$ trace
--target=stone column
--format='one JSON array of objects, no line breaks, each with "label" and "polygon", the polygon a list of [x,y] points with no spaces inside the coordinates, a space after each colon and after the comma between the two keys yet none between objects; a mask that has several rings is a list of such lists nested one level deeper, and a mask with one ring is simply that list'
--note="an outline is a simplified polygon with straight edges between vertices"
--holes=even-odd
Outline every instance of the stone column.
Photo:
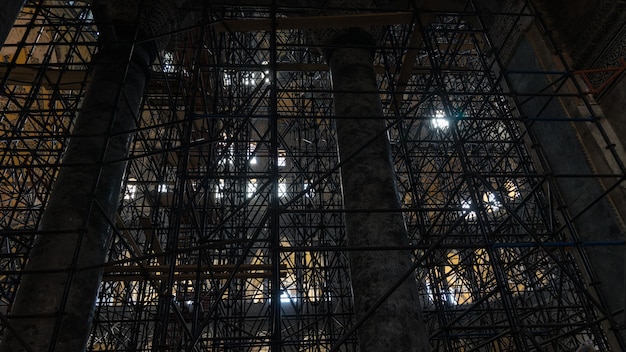
[{"label": "stone column", "polygon": [[[344,204],[346,215],[348,246],[361,249],[349,252],[349,258],[356,316],[357,320],[363,318],[371,307],[386,294],[388,290],[401,281],[403,277],[413,267],[410,250],[383,251],[366,249],[370,247],[407,246],[408,238],[395,181],[390,144],[387,137],[385,121],[373,65],[373,49],[374,41],[368,32],[357,27],[334,34],[327,42],[331,47],[325,52],[332,76],[338,143],[342,163],[341,171]],[[357,330],[360,352],[376,351],[429,352],[428,335],[423,321],[415,277],[410,274],[365,321]],[[373,210],[387,210],[382,212]]]},{"label": "stone column", "polygon": [[85,351],[102,274],[101,268],[92,268],[105,263],[111,239],[111,227],[114,221],[131,140],[150,64],[155,57],[157,46],[154,41],[146,41],[139,45],[133,45],[136,34],[142,39],[153,33],[148,18],[167,31],[173,13],[166,1],[150,1],[149,15],[138,7],[142,0],[130,1],[126,0],[100,1],[95,0],[93,8],[101,33],[102,48],[93,60],[93,69],[91,82],[79,113],[48,203],[44,212],[36,239],[8,317],[10,322],[0,346],[1,352],[42,351]]},{"label": "stone column", "polygon": [[4,0],[0,6],[0,47],[3,46],[26,0]]}]

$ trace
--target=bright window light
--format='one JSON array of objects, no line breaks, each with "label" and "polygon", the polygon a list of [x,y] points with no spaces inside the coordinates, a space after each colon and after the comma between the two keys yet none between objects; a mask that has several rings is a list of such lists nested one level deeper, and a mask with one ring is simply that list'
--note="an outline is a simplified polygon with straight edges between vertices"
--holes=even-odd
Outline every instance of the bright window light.
[{"label": "bright window light", "polygon": [[488,192],[483,195],[483,202],[488,205],[487,206],[487,210],[491,212],[495,212],[499,210],[502,205],[498,200],[495,194]]},{"label": "bright window light", "polygon": [[228,147],[228,151],[222,154],[222,158],[221,158],[218,163],[221,167],[222,166],[227,164],[232,165],[234,164],[233,160],[234,152],[235,154],[235,149],[233,144],[232,144]]},{"label": "bright window light", "polygon": [[168,185],[166,184],[160,184],[158,187],[158,192],[161,193],[168,192]]},{"label": "bright window light", "polygon": [[429,298],[431,302],[434,302],[434,296],[430,285],[427,281],[426,283],[426,291]]},{"label": "bright window light", "polygon": [[228,87],[232,85],[232,73],[230,72],[224,72],[223,75],[223,85],[226,87]]},{"label": "bright window light", "polygon": [[174,72],[175,71],[175,67],[173,66],[174,62],[174,54],[171,52],[165,52],[163,53],[162,62],[162,66],[163,72],[168,73]]},{"label": "bright window light", "polygon": [[[137,191],[137,185],[129,183],[129,184],[126,185],[126,191],[124,195],[124,199],[127,200],[135,199]],[[131,181],[135,181],[134,179],[132,180],[128,180]]]},{"label": "bright window light", "polygon": [[443,110],[437,110],[435,114],[435,116],[431,121],[432,125],[437,129],[445,129],[449,127],[449,122],[445,117]]},{"label": "bright window light", "polygon": [[[462,212],[462,214],[466,216],[468,219],[472,220],[476,218],[476,212],[474,211],[466,211],[468,210]],[[461,208],[464,209],[470,209],[472,208],[472,204],[471,200],[465,200],[461,201]]]},{"label": "bright window light", "polygon": [[449,305],[457,305],[458,303],[453,290],[449,289],[446,291],[448,292],[442,293],[442,299],[446,301]]},{"label": "bright window light", "polygon": [[511,180],[507,180],[504,185],[504,187],[507,192],[508,197],[512,199],[518,198],[520,195],[518,188],[515,183]]},{"label": "bright window light", "polygon": [[[440,293],[440,299],[444,302],[448,303],[450,305],[455,305],[459,304],[454,294],[454,290],[448,289],[445,291]],[[431,302],[434,302],[435,297],[434,296],[433,292],[429,283],[427,281],[426,286],[426,291],[429,298]]]},{"label": "bright window light", "polygon": [[283,182],[282,182],[278,184],[278,196],[282,198],[286,197],[287,195],[287,184]]},{"label": "bright window light", "polygon": [[311,182],[307,180],[304,180],[303,186],[303,190],[307,193],[305,193],[305,197],[310,198],[314,198],[315,196],[315,190],[312,186],[311,188]]},{"label": "bright window light", "polygon": [[257,180],[255,179],[250,179],[249,183],[247,185],[247,198],[252,198],[255,194],[257,190]]},{"label": "bright window light", "polygon": [[256,85],[256,81],[253,73],[249,72],[243,74],[243,81],[244,85],[249,86],[251,86]]},{"label": "bright window light", "polygon": [[218,183],[215,187],[215,195],[217,199],[221,199],[223,197],[223,193],[225,186],[225,180],[223,179],[219,179],[219,185]]},{"label": "bright window light", "polygon": [[[268,83],[270,82],[270,78],[269,73],[271,72],[267,69],[263,71],[263,73],[265,78],[265,82]],[[265,66],[269,65],[269,62],[265,60],[265,61],[262,62],[262,65]]]},{"label": "bright window light", "polygon": [[286,152],[283,150],[279,150],[278,155],[277,165],[280,167],[285,167],[286,165]]},{"label": "bright window light", "polygon": [[285,291],[281,293],[280,298],[281,303],[288,303],[293,301],[293,298]]},{"label": "bright window light", "polygon": [[[280,297],[280,302],[283,303],[295,303],[296,301],[295,293],[291,294],[286,291],[282,291]],[[271,303],[272,299],[270,297],[267,301]]]},{"label": "bright window light", "polygon": [[249,160],[250,165],[256,165],[258,161],[257,160],[256,156],[254,155],[256,147],[256,143],[250,143],[248,150]]}]

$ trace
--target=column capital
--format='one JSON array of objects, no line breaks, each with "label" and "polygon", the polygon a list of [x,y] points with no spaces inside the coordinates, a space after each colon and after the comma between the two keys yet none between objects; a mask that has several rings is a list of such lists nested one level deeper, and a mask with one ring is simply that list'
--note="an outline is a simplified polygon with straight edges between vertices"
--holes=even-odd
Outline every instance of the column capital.
[{"label": "column capital", "polygon": [[[355,46],[373,49],[383,33],[382,27],[354,27],[336,28],[318,29],[312,30],[308,33],[308,37],[311,43],[319,48],[328,60],[332,54],[334,47],[345,46]],[[326,2],[326,10],[315,14],[323,16],[357,14],[363,13],[365,9],[373,9],[377,8],[375,2],[371,0],[359,1],[357,5],[353,1],[347,0],[330,0]]]},{"label": "column capital", "polygon": [[177,11],[174,2],[170,0],[93,0],[92,10],[103,41],[116,43],[140,41],[147,41],[156,45],[156,51],[161,50],[167,43],[169,39],[168,34],[175,30],[177,26]]}]

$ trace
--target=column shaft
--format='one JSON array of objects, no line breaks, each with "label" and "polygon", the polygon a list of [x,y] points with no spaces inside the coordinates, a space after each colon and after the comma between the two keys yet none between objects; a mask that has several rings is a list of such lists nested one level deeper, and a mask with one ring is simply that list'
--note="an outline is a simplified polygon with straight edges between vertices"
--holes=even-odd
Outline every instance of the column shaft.
[{"label": "column shaft", "polygon": [[26,0],[3,0],[3,4],[0,7],[0,47],[3,46]]},{"label": "column shaft", "polygon": [[[341,170],[345,208],[351,212],[346,213],[348,243],[350,247],[360,247],[364,250],[349,252],[351,275],[355,304],[356,319],[358,319],[412,268],[411,252],[405,250],[383,251],[368,251],[366,247],[389,246],[407,246],[408,239],[395,182],[390,145],[385,132],[386,126],[376,82],[372,51],[367,48],[335,48],[328,57],[334,88],[334,98],[339,149],[343,164]],[[429,351],[428,336],[422,319],[415,279],[411,274],[358,329],[360,351]],[[385,209],[389,212],[373,212],[368,209]],[[362,208],[363,212],[353,212]]]},{"label": "column shaft", "polygon": [[[131,137],[146,80],[145,70],[149,62],[148,51],[139,47],[135,48],[134,60],[128,64],[131,46],[124,46],[102,50],[96,58],[90,86],[79,114],[56,181],[39,228],[40,232],[33,247],[9,316],[11,325],[30,346],[32,351],[83,351],[87,342],[102,273],[100,269],[79,269],[104,264],[110,243],[111,231],[126,163]],[[0,346],[0,351],[7,352],[27,351],[14,335],[5,329],[6,334]]]}]

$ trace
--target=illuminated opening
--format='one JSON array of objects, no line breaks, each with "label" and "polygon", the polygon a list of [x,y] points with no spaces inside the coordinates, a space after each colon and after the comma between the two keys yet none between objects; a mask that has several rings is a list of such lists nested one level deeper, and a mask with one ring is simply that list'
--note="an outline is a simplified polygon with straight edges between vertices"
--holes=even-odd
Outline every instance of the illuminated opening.
[{"label": "illuminated opening", "polygon": [[[270,83],[270,74],[269,76],[270,71],[267,69],[263,71],[264,77],[265,77],[265,81],[266,83]],[[265,60],[265,61],[262,62],[262,65],[265,66],[269,65],[269,62]]]},{"label": "illuminated opening", "polygon": [[[454,289],[449,289],[449,288],[446,290],[442,290],[440,297],[441,301],[442,301],[450,305],[457,305],[458,303],[454,293]],[[426,290],[429,298],[431,302],[435,302],[435,297],[433,292],[429,283],[426,283]]]},{"label": "illuminated opening", "polygon": [[234,145],[231,144],[228,148],[228,150],[224,153],[223,153],[222,157],[219,161],[219,165],[223,166],[227,164],[232,165],[234,164],[233,159],[233,157],[235,152]]},{"label": "illuminated opening", "polygon": [[124,195],[124,199],[126,200],[135,199],[137,191],[137,185],[135,184],[131,184],[130,182],[134,182],[137,180],[133,178],[128,180],[130,181],[129,182],[126,186],[126,190]]},{"label": "illuminated opening", "polygon": [[285,303],[294,302],[294,298],[290,296],[288,292],[287,291],[283,291],[280,296],[280,299],[281,303]]},{"label": "illuminated opening", "polygon": [[247,190],[247,198],[251,198],[254,197],[257,190],[257,180],[255,179],[250,179],[250,181],[248,182],[246,190]]},{"label": "illuminated opening", "polygon": [[310,198],[316,197],[315,196],[315,190],[312,186],[311,188],[311,182],[307,180],[304,180],[303,187],[304,192],[305,190],[305,197]]},{"label": "illuminated opening", "polygon": [[277,165],[280,167],[285,167],[286,165],[286,152],[283,150],[279,150],[278,153]]},{"label": "illuminated opening", "polygon": [[255,157],[254,153],[256,149],[256,143],[250,143],[249,146],[248,151],[249,161],[250,165],[256,165],[258,161],[257,160],[256,155]]},{"label": "illuminated opening", "polygon": [[283,182],[282,182],[278,184],[278,196],[282,198],[286,197],[287,195],[287,184]]},{"label": "illuminated opening", "polygon": [[468,209],[468,210],[462,212],[463,215],[468,219],[472,220],[476,218],[476,212],[472,210],[470,212],[469,209],[471,209],[472,209],[472,204],[471,200],[464,200],[462,201],[461,202],[461,208],[464,209]]},{"label": "illuminated opening", "polygon": [[495,194],[488,192],[483,195],[483,201],[487,206],[487,211],[491,212],[495,212],[499,210],[500,209],[502,205],[498,200]]},{"label": "illuminated opening", "polygon": [[232,73],[230,72],[224,72],[223,75],[223,85],[226,87],[228,87],[232,85]]},{"label": "illuminated opening", "polygon": [[252,86],[256,84],[253,73],[248,72],[243,74],[243,81],[244,85],[248,86]]},{"label": "illuminated opening", "polygon": [[504,187],[507,192],[507,196],[512,199],[514,199],[520,197],[520,193],[519,193],[517,185],[511,180],[509,180],[505,182]]},{"label": "illuminated opening", "polygon": [[435,114],[435,116],[431,121],[433,127],[437,129],[447,129],[449,126],[449,122],[445,117],[443,110],[437,110]]},{"label": "illuminated opening", "polygon": [[215,186],[215,195],[217,199],[221,199],[223,197],[223,193],[225,186],[225,180],[223,179],[219,179],[219,183]]},{"label": "illuminated opening", "polygon": [[176,69],[174,66],[174,54],[171,52],[165,52],[163,53],[162,62],[162,66],[163,72],[167,73],[171,73],[176,71]]}]

